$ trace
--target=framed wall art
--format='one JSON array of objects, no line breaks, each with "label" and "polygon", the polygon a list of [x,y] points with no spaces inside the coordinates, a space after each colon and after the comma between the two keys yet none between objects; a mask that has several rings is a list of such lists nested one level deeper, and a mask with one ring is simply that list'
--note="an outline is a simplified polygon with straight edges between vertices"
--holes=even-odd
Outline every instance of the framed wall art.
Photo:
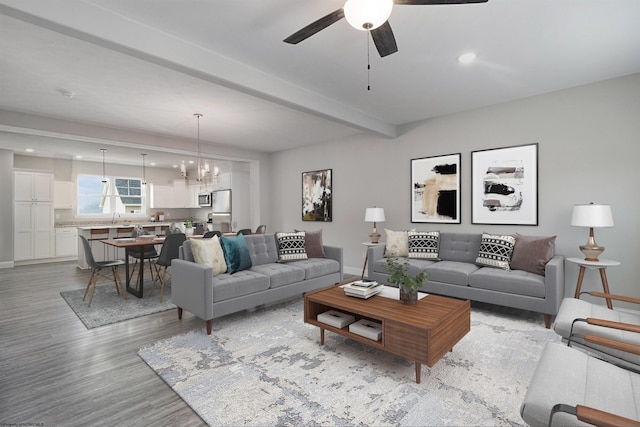
[{"label": "framed wall art", "polygon": [[461,153],[447,155],[421,158],[411,160],[411,223],[460,223],[460,204],[461,184],[460,175]]},{"label": "framed wall art", "polygon": [[302,221],[315,221],[332,222],[332,169],[325,169],[323,170],[304,172],[302,174]]},{"label": "framed wall art", "polygon": [[471,152],[472,170],[472,224],[481,224],[538,225],[538,143],[533,144],[475,151]]}]

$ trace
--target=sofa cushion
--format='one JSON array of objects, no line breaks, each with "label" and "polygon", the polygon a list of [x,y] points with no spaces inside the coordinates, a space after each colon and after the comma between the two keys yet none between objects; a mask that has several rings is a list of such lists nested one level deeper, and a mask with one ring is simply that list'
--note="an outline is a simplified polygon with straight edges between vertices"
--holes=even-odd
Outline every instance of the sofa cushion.
[{"label": "sofa cushion", "polygon": [[251,259],[247,245],[243,235],[237,235],[239,236],[228,237],[224,236],[220,238],[224,253],[225,259],[227,266],[227,272],[230,274],[250,268],[252,266]]},{"label": "sofa cushion", "polygon": [[278,262],[278,252],[275,237],[273,233],[270,234],[257,234],[245,235],[244,238],[247,245],[253,266]]},{"label": "sofa cushion", "polygon": [[496,235],[485,233],[483,232],[479,252],[475,262],[484,266],[494,267],[509,270],[510,266],[509,264],[515,243],[515,237],[510,235]]},{"label": "sofa cushion", "polygon": [[545,298],[545,280],[543,276],[520,270],[507,270],[485,267],[477,270],[469,275],[469,284],[471,287],[496,291],[505,293],[529,296],[539,298]]},{"label": "sofa cushion", "polygon": [[[304,231],[305,235],[305,250],[308,258],[326,258],[326,255],[324,251],[322,236],[322,229],[312,231]],[[296,230],[294,231],[298,232],[301,230]]]},{"label": "sofa cushion", "polygon": [[[384,256],[387,257],[408,257],[408,231],[396,231],[390,230],[385,228],[386,238],[386,244]],[[410,230],[415,232],[415,229]]]},{"label": "sofa cushion", "polygon": [[463,262],[449,261],[440,261],[427,266],[426,268],[429,273],[429,281],[434,281],[444,283],[464,286],[468,286],[469,275],[479,269],[478,265]]},{"label": "sofa cushion", "polygon": [[444,261],[450,261],[474,263],[479,251],[482,235],[479,233],[461,233],[441,232],[439,238],[439,258]]},{"label": "sofa cushion", "polygon": [[534,236],[527,236],[516,233],[515,237],[516,241],[510,263],[510,268],[516,270],[522,270],[541,275],[545,275],[545,267],[547,263],[554,255],[554,244],[557,236],[544,237]]},{"label": "sofa cushion", "polygon": [[286,262],[295,260],[308,259],[305,247],[305,232],[276,232],[276,238],[278,250],[278,262]]},{"label": "sofa cushion", "polygon": [[213,277],[213,303],[218,302],[243,296],[268,289],[270,284],[268,277],[252,270],[243,270],[233,274],[226,273]]},{"label": "sofa cushion", "polygon": [[287,264],[304,270],[305,274],[304,279],[307,280],[338,272],[340,271],[340,263],[335,260],[327,258],[312,258],[305,260],[293,261]]},{"label": "sofa cushion", "polygon": [[438,260],[439,231],[408,231],[408,258],[433,259]]},{"label": "sofa cushion", "polygon": [[251,270],[269,277],[270,284],[269,288],[275,288],[304,280],[305,276],[305,271],[300,268],[292,266],[291,263],[270,263],[254,266],[251,269]]},{"label": "sofa cushion", "polygon": [[218,236],[214,236],[213,238],[207,239],[192,239],[190,245],[194,260],[197,263],[207,267],[212,267],[213,273],[215,275],[227,272],[227,266],[223,250]]}]

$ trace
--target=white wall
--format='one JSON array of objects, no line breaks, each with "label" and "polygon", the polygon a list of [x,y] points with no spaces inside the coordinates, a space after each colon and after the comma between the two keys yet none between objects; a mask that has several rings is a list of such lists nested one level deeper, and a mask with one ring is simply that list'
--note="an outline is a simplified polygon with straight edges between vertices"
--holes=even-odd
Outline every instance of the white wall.
[{"label": "white wall", "polygon": [[9,268],[13,266],[13,248],[14,244],[13,215],[13,187],[14,183],[13,168],[13,152],[9,150],[4,150],[0,149],[0,192],[5,198],[4,202],[0,204],[0,219],[6,219],[0,229],[0,268]]},{"label": "white wall", "polygon": [[[607,270],[611,291],[640,297],[640,290],[634,266],[640,250],[640,228],[634,212],[640,211],[637,184],[640,179],[640,74],[607,81],[403,126],[401,136],[392,140],[367,135],[336,141],[332,143],[272,154],[271,171],[270,231],[323,228],[324,243],[343,247],[345,251],[345,270],[357,274],[362,270],[365,243],[372,225],[363,221],[365,208],[374,205],[384,207],[387,220],[377,228],[462,231],[516,232],[533,235],[557,235],[556,251],[567,256],[581,256],[578,246],[586,242],[588,230],[569,226],[573,204],[592,202],[612,205],[615,227],[596,230],[596,241],[607,249],[601,258],[619,260],[623,265]],[[472,225],[470,208],[471,190],[471,151],[532,143],[539,143],[539,226],[506,226]],[[458,153],[462,153],[462,216],[460,225],[414,224],[410,223],[410,159],[415,158]],[[333,168],[333,223],[301,222],[301,172]],[[566,264],[566,295],[573,295],[577,278],[577,266]],[[601,290],[599,275],[588,271],[582,290]]]}]

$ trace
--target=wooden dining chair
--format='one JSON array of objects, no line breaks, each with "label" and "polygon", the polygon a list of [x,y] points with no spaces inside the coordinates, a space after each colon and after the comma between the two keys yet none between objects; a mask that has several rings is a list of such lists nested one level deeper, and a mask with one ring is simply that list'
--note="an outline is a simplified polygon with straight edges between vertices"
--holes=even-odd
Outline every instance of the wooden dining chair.
[{"label": "wooden dining chair", "polygon": [[88,305],[91,306],[97,283],[97,279],[100,271],[106,268],[110,268],[112,272],[114,282],[115,282],[117,293],[120,294],[122,289],[123,298],[126,299],[126,293],[118,271],[118,266],[123,265],[126,263],[122,260],[100,261],[95,261],[93,256],[91,247],[87,239],[83,236],[79,236],[82,242],[85,254],[86,264],[93,270],[83,296],[83,302],[85,299],[90,287],[92,288]]}]

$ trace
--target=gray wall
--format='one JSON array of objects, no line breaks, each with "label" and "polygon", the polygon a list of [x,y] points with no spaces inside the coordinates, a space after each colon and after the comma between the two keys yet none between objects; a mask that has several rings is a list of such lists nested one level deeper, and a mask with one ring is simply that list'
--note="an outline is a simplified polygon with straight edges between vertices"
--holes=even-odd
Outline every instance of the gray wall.
[{"label": "gray wall", "polygon": [[[634,212],[640,211],[640,201],[635,183],[640,182],[640,74],[639,74],[403,126],[401,136],[392,140],[366,135],[272,155],[271,215],[272,221],[271,231],[297,228],[316,229],[322,227],[325,243],[344,247],[345,253],[345,271],[358,274],[362,270],[365,248],[361,243],[367,241],[372,225],[363,221],[365,208],[375,205],[385,208],[387,221],[377,226],[385,239],[381,228],[431,230],[520,233],[534,235],[557,235],[556,252],[575,257],[582,256],[577,247],[587,241],[588,230],[569,226],[573,204],[592,202],[612,205],[615,228],[596,229],[596,241],[607,249],[601,258],[620,260],[623,265],[607,270],[611,291],[640,297],[640,291],[633,266],[640,251],[640,230]],[[471,151],[532,143],[539,143],[539,226],[506,226],[472,225],[470,207]],[[460,225],[416,224],[410,223],[410,158],[462,153],[462,216]],[[333,169],[333,223],[301,222],[301,172],[326,168]],[[566,264],[566,295],[573,295],[577,278],[577,266]],[[587,272],[582,290],[602,289],[597,272]]]}]

